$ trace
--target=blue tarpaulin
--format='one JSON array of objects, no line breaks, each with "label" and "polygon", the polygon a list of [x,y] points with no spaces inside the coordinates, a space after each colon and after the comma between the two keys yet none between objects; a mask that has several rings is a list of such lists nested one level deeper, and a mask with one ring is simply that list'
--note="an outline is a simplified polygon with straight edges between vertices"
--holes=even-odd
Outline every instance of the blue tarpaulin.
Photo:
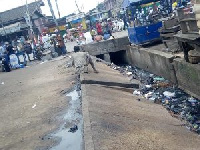
[{"label": "blue tarpaulin", "polygon": [[122,4],[122,8],[126,8],[130,6],[130,5],[134,6],[138,5],[147,4],[147,3],[159,1],[160,0],[124,0]]},{"label": "blue tarpaulin", "polygon": [[81,18],[71,21],[73,24],[76,24],[81,22],[83,20]]},{"label": "blue tarpaulin", "polygon": [[157,30],[162,27],[162,22],[158,22],[153,24],[141,26],[135,27],[130,27],[128,28],[128,32],[129,40],[130,42],[135,44],[138,45],[153,41],[153,40],[157,40],[159,39],[160,41],[160,32]]},{"label": "blue tarpaulin", "polygon": [[126,8],[130,6],[131,3],[135,3],[140,1],[142,0],[124,0],[122,4],[122,8]]}]

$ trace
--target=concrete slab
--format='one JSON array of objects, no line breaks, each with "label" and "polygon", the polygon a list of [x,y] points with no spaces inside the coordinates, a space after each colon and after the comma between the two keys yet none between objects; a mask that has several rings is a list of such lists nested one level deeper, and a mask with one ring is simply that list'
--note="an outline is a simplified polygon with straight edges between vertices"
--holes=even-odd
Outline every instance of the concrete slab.
[{"label": "concrete slab", "polygon": [[114,39],[110,39],[105,41],[104,40],[99,42],[95,42],[88,44],[82,46],[82,49],[87,52],[89,52],[89,54],[94,56],[102,54],[107,54],[111,52],[116,52],[122,50],[126,50],[126,46],[130,44],[129,43],[128,36],[123,36],[125,37],[119,37]]},{"label": "concrete slab", "polygon": [[138,49],[138,48],[131,46],[127,48],[126,54],[127,52],[127,57],[129,60],[129,64],[131,64],[145,70],[150,72],[161,76],[167,79],[176,84],[177,82],[177,80],[175,74],[174,67],[172,63],[174,58],[174,55],[160,51],[151,49],[143,48]]},{"label": "concrete slab", "polygon": [[174,59],[174,65],[176,73],[176,75],[179,87],[186,91],[187,92],[200,99],[200,65],[198,64],[191,64],[186,62],[182,59]]},{"label": "concrete slab", "polygon": [[[142,99],[138,101],[138,97],[133,96],[131,92],[127,92],[115,87],[104,86],[96,84],[84,84],[82,87],[83,118],[84,116],[84,132],[85,150],[162,150],[197,150],[200,146],[200,140],[199,136],[191,132],[183,126],[184,123],[175,118],[171,117],[169,113],[160,105],[150,103]],[[129,81],[126,77],[122,76],[119,72],[111,69],[104,64],[98,63],[97,67],[100,73],[98,74],[92,73],[92,69],[90,69],[90,73],[81,75],[81,80],[96,80],[106,82],[115,82],[128,83]]]}]

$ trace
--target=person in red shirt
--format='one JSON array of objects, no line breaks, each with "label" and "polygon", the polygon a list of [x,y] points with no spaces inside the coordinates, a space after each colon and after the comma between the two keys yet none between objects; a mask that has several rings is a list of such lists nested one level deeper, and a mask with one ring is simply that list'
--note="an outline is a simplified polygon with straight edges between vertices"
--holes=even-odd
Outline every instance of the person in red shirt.
[{"label": "person in red shirt", "polygon": [[97,22],[96,27],[98,35],[103,35],[101,23],[99,22]]}]

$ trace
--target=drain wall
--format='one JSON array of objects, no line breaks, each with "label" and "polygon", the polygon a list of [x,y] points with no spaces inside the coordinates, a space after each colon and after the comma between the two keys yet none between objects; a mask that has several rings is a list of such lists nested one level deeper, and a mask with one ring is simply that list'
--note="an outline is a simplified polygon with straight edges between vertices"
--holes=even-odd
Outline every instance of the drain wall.
[{"label": "drain wall", "polygon": [[174,69],[172,62],[173,62],[174,56],[170,54],[166,54],[166,53],[154,50],[142,48],[139,51],[137,48],[133,47],[128,47],[127,51],[127,56],[129,63],[133,65],[150,72],[161,76],[167,79],[176,84],[177,82],[175,74]]},{"label": "drain wall", "polygon": [[182,89],[194,96],[198,98],[200,98],[200,66],[199,64],[195,65],[193,64],[187,63],[182,59],[175,59],[173,55],[172,54],[168,54],[161,51],[144,48],[141,48],[139,51],[136,47],[132,47],[128,46],[127,48],[126,55],[129,64],[133,65],[145,70],[163,77],[168,80],[175,84],[176,84]]}]

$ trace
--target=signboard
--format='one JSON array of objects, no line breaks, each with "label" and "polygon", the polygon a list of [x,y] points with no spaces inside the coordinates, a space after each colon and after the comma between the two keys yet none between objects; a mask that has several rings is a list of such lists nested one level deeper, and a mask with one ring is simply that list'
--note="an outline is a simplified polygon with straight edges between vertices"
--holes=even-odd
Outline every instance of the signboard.
[{"label": "signboard", "polygon": [[18,22],[13,24],[3,27],[5,28],[0,28],[0,35],[10,34],[16,32],[20,31],[21,25],[21,24],[22,23]]},{"label": "signboard", "polygon": [[67,17],[66,19],[66,23],[70,22],[74,20],[76,20],[80,18],[84,18],[85,14],[84,16],[84,13],[80,13],[72,16]]},{"label": "signboard", "polygon": [[[56,27],[52,27],[54,28],[49,28],[49,31],[50,33],[54,33],[56,29]],[[61,31],[66,30],[66,28],[63,24],[63,26],[59,26],[59,28]]]}]

